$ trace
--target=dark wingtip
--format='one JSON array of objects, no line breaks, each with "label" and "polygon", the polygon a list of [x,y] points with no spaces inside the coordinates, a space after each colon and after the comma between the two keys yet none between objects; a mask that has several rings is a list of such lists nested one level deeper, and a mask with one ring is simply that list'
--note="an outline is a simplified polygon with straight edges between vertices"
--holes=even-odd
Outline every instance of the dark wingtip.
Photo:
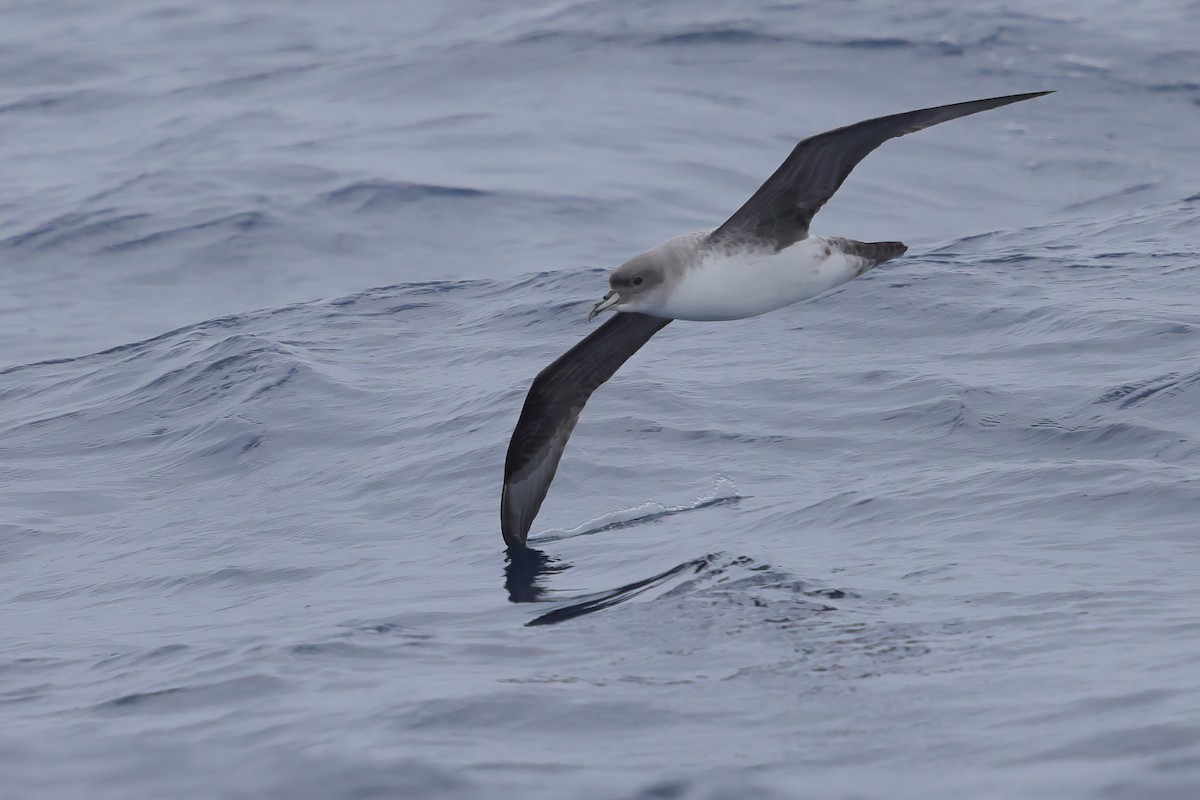
[{"label": "dark wingtip", "polygon": [[995,98],[999,100],[1006,100],[1009,102],[1019,102],[1055,93],[1056,90],[1045,90],[1041,91],[1012,95],[1004,97]]},{"label": "dark wingtip", "polygon": [[976,102],[993,104],[989,107],[994,108],[1014,103],[1021,102],[1054,93],[1057,90],[1045,90],[1041,91],[1008,95],[984,99]]},{"label": "dark wingtip", "polygon": [[526,540],[532,520],[524,521],[520,512],[510,501],[508,482],[511,476],[506,468],[505,480],[502,491],[501,502],[501,530],[503,539],[507,548],[511,552],[519,552],[527,549]]},{"label": "dark wingtip", "polygon": [[968,106],[984,106],[978,110],[988,110],[1032,99],[1054,93],[1057,90],[1043,90],[1043,91],[1006,95],[953,104],[944,108],[960,108]]}]

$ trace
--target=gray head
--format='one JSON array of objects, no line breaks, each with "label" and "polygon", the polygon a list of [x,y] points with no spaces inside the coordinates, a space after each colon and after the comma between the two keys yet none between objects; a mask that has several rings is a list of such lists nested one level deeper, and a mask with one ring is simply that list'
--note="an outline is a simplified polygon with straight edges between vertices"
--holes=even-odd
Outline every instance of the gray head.
[{"label": "gray head", "polygon": [[695,259],[704,232],[697,234],[689,234],[670,240],[634,257],[613,271],[609,278],[610,291],[589,313],[588,319],[614,306],[621,310],[633,310],[660,305],[659,301],[668,283],[682,274]]}]

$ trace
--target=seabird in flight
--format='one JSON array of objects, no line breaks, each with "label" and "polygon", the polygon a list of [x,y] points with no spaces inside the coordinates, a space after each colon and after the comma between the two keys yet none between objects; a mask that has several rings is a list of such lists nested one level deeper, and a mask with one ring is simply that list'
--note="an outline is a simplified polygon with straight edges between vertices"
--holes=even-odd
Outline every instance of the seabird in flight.
[{"label": "seabird in flight", "polygon": [[507,452],[501,503],[501,530],[509,549],[524,549],[528,532],[548,491],[568,439],[589,396],[656,333],[675,319],[707,321],[739,319],[757,315],[818,296],[907,251],[901,242],[864,243],[841,237],[809,237],[809,222],[863,158],[886,141],[954,119],[1048,94],[1036,92],[959,103],[877,118],[822,133],[801,141],[772,176],[721,227],[675,237],[627,261],[609,275],[610,290],[588,315],[588,319],[610,308],[618,313],[539,373],[529,390]]}]

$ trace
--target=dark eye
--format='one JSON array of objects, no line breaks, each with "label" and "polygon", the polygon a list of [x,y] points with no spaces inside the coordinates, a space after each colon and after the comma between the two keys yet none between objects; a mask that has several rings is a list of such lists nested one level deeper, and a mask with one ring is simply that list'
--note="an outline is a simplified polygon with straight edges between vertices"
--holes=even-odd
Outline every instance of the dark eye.
[{"label": "dark eye", "polygon": [[632,283],[635,286],[639,286],[643,284],[644,280],[642,276],[637,276],[633,278]]}]

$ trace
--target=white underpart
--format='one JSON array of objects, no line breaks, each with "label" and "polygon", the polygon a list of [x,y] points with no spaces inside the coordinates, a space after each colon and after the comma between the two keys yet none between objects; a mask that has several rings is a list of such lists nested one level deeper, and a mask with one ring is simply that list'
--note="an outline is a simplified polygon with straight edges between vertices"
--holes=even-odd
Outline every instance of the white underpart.
[{"label": "white underpart", "polygon": [[758,315],[814,297],[849,281],[866,271],[870,263],[867,259],[842,253],[835,244],[821,238],[810,237],[778,252],[766,249],[749,249],[730,252],[710,252],[695,266],[686,272],[680,281],[652,305],[629,308],[654,315],[684,320],[709,321],[739,319]]}]

